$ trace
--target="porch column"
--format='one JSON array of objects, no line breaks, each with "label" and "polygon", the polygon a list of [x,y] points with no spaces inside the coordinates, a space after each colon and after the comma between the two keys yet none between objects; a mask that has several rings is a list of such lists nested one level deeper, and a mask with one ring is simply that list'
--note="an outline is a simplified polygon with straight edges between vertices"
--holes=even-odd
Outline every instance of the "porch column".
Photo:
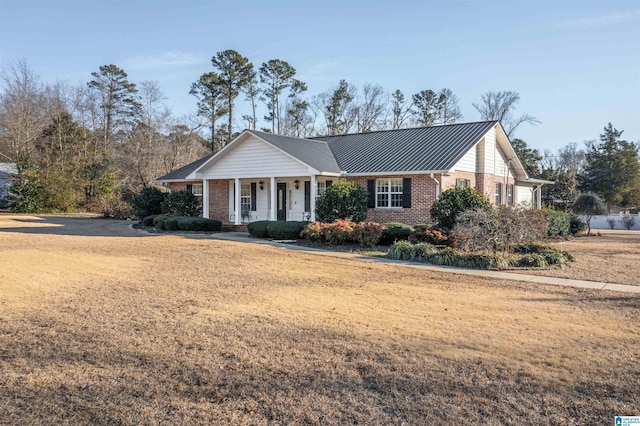
[{"label": "porch column", "polygon": [[539,209],[540,209],[542,205],[541,202],[541,193],[542,185],[539,185],[536,191],[536,208]]},{"label": "porch column", "polygon": [[270,186],[269,191],[270,189],[271,208],[269,216],[269,220],[274,221],[276,221],[277,201],[277,191],[276,178],[271,176],[270,181]]},{"label": "porch column", "polygon": [[203,205],[202,214],[204,218],[209,218],[209,182],[207,179],[203,179],[203,195],[202,199],[203,201]]},{"label": "porch column", "polygon": [[240,225],[242,220],[241,203],[241,182],[240,178],[235,178],[235,184],[234,182],[235,188],[235,218],[234,225]]},{"label": "porch column", "polygon": [[310,192],[310,208],[311,212],[310,219],[313,223],[314,222],[316,221],[315,214],[316,205],[317,183],[317,179],[316,175],[311,175]]}]

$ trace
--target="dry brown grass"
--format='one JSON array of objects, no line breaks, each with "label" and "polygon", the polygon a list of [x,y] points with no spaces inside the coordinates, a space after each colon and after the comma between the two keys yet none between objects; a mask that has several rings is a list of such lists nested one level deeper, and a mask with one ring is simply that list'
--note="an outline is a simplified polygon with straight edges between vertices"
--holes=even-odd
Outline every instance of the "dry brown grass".
[{"label": "dry brown grass", "polygon": [[[75,235],[71,228],[33,227],[33,223],[18,223],[10,216],[0,216],[0,424],[185,424],[204,423],[231,424],[607,424],[618,414],[638,414],[639,394],[640,297],[627,294],[498,281],[331,258],[269,247],[178,236],[105,237]],[[28,225],[28,232],[5,231]]]},{"label": "dry brown grass", "polygon": [[566,265],[561,268],[554,268],[546,270],[532,270],[525,273],[547,276],[632,285],[640,285],[640,231],[612,230],[593,230],[593,234],[600,232],[600,236],[595,235],[572,238],[568,241],[560,241],[550,244],[556,247],[568,251],[576,257],[576,262]]}]

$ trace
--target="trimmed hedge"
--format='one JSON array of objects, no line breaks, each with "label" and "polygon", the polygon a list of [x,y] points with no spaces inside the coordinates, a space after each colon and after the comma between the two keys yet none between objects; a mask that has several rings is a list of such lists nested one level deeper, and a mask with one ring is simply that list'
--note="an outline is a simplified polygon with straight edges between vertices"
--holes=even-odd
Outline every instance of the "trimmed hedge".
[{"label": "trimmed hedge", "polygon": [[380,242],[381,244],[390,245],[397,241],[407,240],[412,232],[414,231],[414,228],[409,225],[403,223],[395,222],[392,222],[384,224],[385,230],[382,235]]},{"label": "trimmed hedge", "polygon": [[167,214],[160,214],[162,215],[157,215],[153,220],[153,226],[158,229],[162,230],[166,230],[165,225],[166,220],[172,217],[173,217],[173,215]]},{"label": "trimmed hedge", "polygon": [[281,221],[256,221],[248,224],[247,228],[251,236],[258,238],[267,238],[279,240],[291,240],[299,238],[301,232],[309,222],[305,221],[291,221],[287,222]]},{"label": "trimmed hedge", "polygon": [[184,216],[158,215],[154,220],[154,226],[159,229],[174,231],[220,231],[222,227],[222,221],[200,217]]},{"label": "trimmed hedge", "polygon": [[159,216],[159,214],[153,214],[155,215],[150,215],[143,218],[142,221],[141,221],[144,226],[154,226],[154,222],[155,218]]},{"label": "trimmed hedge", "polygon": [[272,221],[261,220],[263,221],[257,221],[247,224],[247,229],[251,236],[258,238],[267,238],[267,225]]}]

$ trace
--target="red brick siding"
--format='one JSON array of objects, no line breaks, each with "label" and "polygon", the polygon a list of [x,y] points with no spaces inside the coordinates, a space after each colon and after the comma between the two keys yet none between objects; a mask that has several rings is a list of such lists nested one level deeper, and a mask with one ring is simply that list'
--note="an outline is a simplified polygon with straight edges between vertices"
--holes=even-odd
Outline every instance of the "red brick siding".
[{"label": "red brick siding", "polygon": [[382,176],[360,177],[347,177],[347,179],[356,183],[367,190],[367,180],[371,179],[388,178],[411,178],[412,182],[411,195],[412,193],[411,208],[395,209],[386,209],[368,208],[366,219],[372,221],[381,223],[392,222],[402,222],[407,224],[430,223],[432,220],[429,212],[432,205],[436,198],[436,185],[429,175],[405,175],[401,176]]},{"label": "red brick siding", "polygon": [[441,182],[441,191],[451,188],[456,186],[456,179],[469,179],[471,187],[477,188],[476,181],[476,173],[472,172],[464,172],[458,171],[454,173],[447,175],[438,175],[438,177]]},{"label": "red brick siding", "polygon": [[224,222],[229,222],[229,184],[227,180],[209,180],[209,218],[220,220]]}]

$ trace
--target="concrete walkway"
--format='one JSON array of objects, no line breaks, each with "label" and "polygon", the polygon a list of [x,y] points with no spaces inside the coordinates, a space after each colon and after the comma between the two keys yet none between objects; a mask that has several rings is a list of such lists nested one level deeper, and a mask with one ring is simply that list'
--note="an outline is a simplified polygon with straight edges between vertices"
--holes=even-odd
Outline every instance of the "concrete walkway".
[{"label": "concrete walkway", "polygon": [[214,233],[206,236],[217,239],[240,242],[267,245],[286,249],[306,252],[331,257],[350,259],[367,262],[392,264],[419,269],[489,278],[537,283],[589,289],[602,289],[614,291],[640,294],[640,286],[626,285],[620,284],[568,279],[499,271],[481,270],[432,265],[412,262],[365,256],[354,253],[325,250],[254,238],[245,233],[237,232]]}]

